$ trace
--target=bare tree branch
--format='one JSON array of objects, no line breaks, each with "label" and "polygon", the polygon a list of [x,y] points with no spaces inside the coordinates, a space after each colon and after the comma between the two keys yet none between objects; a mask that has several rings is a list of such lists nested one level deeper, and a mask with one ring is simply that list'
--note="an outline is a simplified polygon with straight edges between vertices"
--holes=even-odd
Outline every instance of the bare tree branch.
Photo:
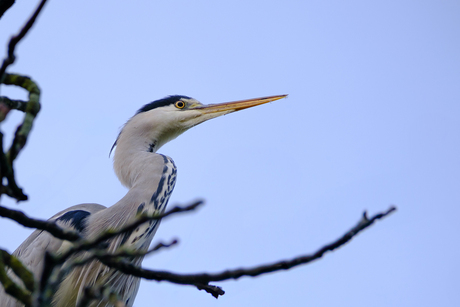
[{"label": "bare tree branch", "polygon": [[203,290],[210,294],[217,299],[220,295],[221,296],[225,294],[225,292],[221,287],[207,284],[200,284],[198,283],[194,285],[196,286],[198,290]]},{"label": "bare tree branch", "polygon": [[[195,209],[203,203],[200,199],[185,207],[181,207],[177,206],[170,210],[164,213],[150,216],[144,215],[139,216],[139,219],[123,228],[118,230],[107,231],[94,240],[86,240],[80,236],[77,232],[67,229],[62,228],[52,221],[45,221],[28,217],[22,212],[18,210],[13,210],[0,206],[0,216],[11,219],[26,227],[40,229],[48,232],[59,239],[77,242],[76,245],[63,255],[59,256],[55,256],[47,254],[45,258],[45,264],[41,282],[42,287],[47,287],[48,280],[56,266],[63,263],[73,255],[79,252],[94,249],[94,254],[112,259],[123,257],[133,257],[144,256],[149,253],[156,251],[162,248],[169,247],[176,244],[177,239],[168,244],[160,243],[149,251],[144,252],[121,250],[114,254],[108,254],[102,250],[105,247],[100,245],[106,240],[129,231],[141,224],[147,221],[161,219],[179,213],[191,211]],[[69,270],[76,266],[85,264],[95,257],[90,257],[70,266]],[[68,270],[64,270],[56,281],[57,283]]]},{"label": "bare tree branch", "polygon": [[9,109],[15,109],[24,112],[26,111],[27,103],[26,101],[18,100],[12,100],[5,96],[0,96],[0,103],[4,103]]},{"label": "bare tree branch", "polygon": [[[42,0],[33,14],[17,35],[12,37],[8,45],[8,51],[7,55],[3,61],[2,65],[0,68],[0,81],[1,81],[6,70],[8,66],[14,63],[15,59],[14,51],[16,46],[20,41],[26,35],[33,25],[36,19],[41,11],[47,0]],[[11,3],[10,7],[13,4]]]},{"label": "bare tree branch", "polygon": [[[5,251],[0,249],[0,281],[6,293],[14,297],[21,302],[26,306],[31,306],[32,302],[32,293],[33,293],[35,284],[33,274],[14,256]],[[11,268],[18,278],[20,278],[26,288],[26,289],[19,285],[10,278],[7,273],[6,267]]]},{"label": "bare tree branch", "polygon": [[15,2],[14,0],[0,0],[0,19],[3,15]]},{"label": "bare tree branch", "polygon": [[175,239],[169,243],[164,243],[160,242],[152,248],[147,251],[130,250],[122,249],[114,253],[110,254],[104,251],[103,253],[99,253],[95,252],[95,255],[99,255],[99,256],[116,258],[125,257],[140,257],[148,255],[157,251],[164,248],[168,248],[178,244],[178,241],[179,240]]},{"label": "bare tree branch", "polygon": [[0,122],[2,122],[6,117],[10,110],[15,109],[24,112],[26,111],[27,103],[26,101],[9,99],[8,97],[4,96],[0,96]]},{"label": "bare tree branch", "polygon": [[[74,260],[69,264],[66,263],[65,268],[61,267],[55,280],[57,284],[72,270],[77,267],[85,265],[91,261],[100,257],[106,258],[115,261],[122,260],[122,258],[126,258],[143,257],[147,255],[157,251],[163,248],[168,248],[178,243],[178,240],[173,240],[171,243],[167,244],[161,242],[156,245],[151,249],[147,251],[143,251],[131,250],[122,249],[114,253],[110,253],[103,249],[92,250],[90,254],[81,259]],[[53,282],[49,282],[49,286],[53,288]],[[50,260],[55,261],[52,255]]]},{"label": "bare tree branch", "polygon": [[0,254],[2,258],[2,262],[4,266],[11,268],[15,275],[21,279],[24,285],[28,291],[33,292],[35,287],[35,283],[33,274],[24,266],[16,256],[10,255],[7,251],[0,249]]},{"label": "bare tree branch", "polygon": [[270,264],[244,269],[227,270],[223,272],[211,274],[206,273],[198,274],[180,274],[164,271],[158,271],[148,270],[137,267],[126,261],[117,261],[104,257],[97,257],[101,262],[110,267],[115,268],[123,273],[128,274],[146,279],[160,281],[167,281],[173,283],[187,285],[193,285],[201,289],[211,281],[220,281],[232,279],[239,279],[240,277],[247,276],[255,277],[264,274],[281,270],[287,270],[299,265],[309,263],[322,257],[326,252],[335,250],[348,242],[361,231],[373,224],[376,220],[381,219],[387,216],[397,209],[393,206],[385,212],[377,214],[369,219],[365,211],[360,222],[341,237],[333,242],[324,246],[312,254],[302,256],[289,260],[281,261]]},{"label": "bare tree branch", "polygon": [[[81,240],[81,244],[76,246],[74,251],[69,251],[69,255],[81,251],[95,248],[102,242],[115,236],[129,231],[141,224],[147,221],[152,220],[161,219],[176,213],[187,212],[195,209],[204,202],[202,201],[197,201],[185,207],[181,207],[177,206],[163,214],[160,214],[152,216],[141,216],[142,218],[127,226],[119,230],[111,231],[107,231],[93,241],[88,241],[82,238],[79,233],[69,229],[62,228],[52,221],[46,221],[29,217],[19,210],[9,209],[0,205],[0,217],[8,218],[17,222],[25,227],[43,230],[48,232],[55,237],[62,240],[75,241]],[[177,243],[176,239],[168,245],[161,243],[147,253],[155,251],[162,247],[168,247]],[[113,257],[134,256],[139,256],[126,251],[126,256],[121,251],[119,255],[112,255]]]},{"label": "bare tree branch", "polygon": [[96,248],[103,242],[116,236],[130,231],[134,229],[140,225],[151,220],[157,220],[162,219],[169,216],[177,213],[188,212],[194,210],[205,202],[198,200],[189,205],[185,207],[181,207],[177,206],[173,208],[162,214],[158,214],[150,215],[147,214],[139,215],[134,222],[119,229],[111,230],[107,230],[96,238],[92,240],[87,240],[79,242],[65,253],[54,260],[58,263],[63,263],[67,258],[76,253]]},{"label": "bare tree branch", "polygon": [[0,194],[6,194],[18,201],[27,200],[27,196],[23,193],[22,189],[18,187],[14,175],[13,162],[26,144],[29,134],[32,128],[33,122],[41,108],[39,101],[40,95],[40,90],[36,83],[29,77],[15,74],[9,74],[5,73],[1,83],[9,85],[15,85],[23,88],[29,92],[29,100],[25,105],[20,101],[1,99],[8,104],[0,103],[2,106],[0,109],[0,121],[4,119],[11,108],[9,108],[8,101],[19,109],[24,109],[25,115],[22,123],[18,126],[11,146],[6,155],[3,151],[3,135],[0,131],[0,179],[6,178],[8,183],[5,187],[3,184],[3,179],[0,183]]},{"label": "bare tree branch", "polygon": [[185,207],[181,207],[177,206],[170,210],[162,214],[153,215],[149,216],[145,215],[140,215],[136,221],[129,225],[118,230],[109,230],[100,235],[99,237],[93,240],[86,240],[80,236],[77,232],[67,229],[62,228],[52,221],[45,221],[28,217],[22,211],[9,209],[0,205],[0,216],[11,219],[26,227],[40,229],[48,232],[57,238],[76,242],[75,246],[61,256],[46,254],[44,269],[40,283],[42,289],[50,287],[59,283],[65,274],[74,267],[80,265],[84,265],[95,257],[88,257],[72,264],[67,268],[62,270],[56,279],[50,282],[49,279],[53,271],[73,255],[79,252],[94,249],[93,254],[111,259],[120,259],[120,257],[136,257],[145,255],[163,248],[172,246],[177,244],[177,239],[168,244],[160,243],[150,250],[145,252],[121,250],[114,254],[108,254],[103,250],[104,246],[100,246],[104,241],[126,232],[130,231],[139,225],[147,221],[161,219],[179,213],[191,211],[195,209],[203,203],[200,199]]},{"label": "bare tree branch", "polygon": [[[42,280],[41,283],[48,289],[46,293],[53,293],[65,276],[76,267],[82,266],[87,264],[91,261],[100,257],[106,257],[115,261],[119,261],[125,258],[142,257],[164,248],[168,248],[177,244],[178,240],[174,240],[167,244],[160,242],[148,251],[139,251],[122,249],[114,253],[109,253],[105,250],[101,249],[92,250],[89,254],[82,258],[74,259],[67,262],[56,271],[48,273],[49,277],[46,281]],[[102,287],[88,287],[85,291],[86,295],[85,302],[90,301],[97,298],[101,298],[103,291]],[[47,259],[51,262],[44,267],[54,268],[57,264],[52,256],[48,255]],[[39,300],[46,301],[51,298],[44,295],[40,295]],[[86,306],[85,303],[80,303],[81,306]]]},{"label": "bare tree branch", "polygon": [[27,200],[27,195],[24,194],[21,188],[19,188],[16,182],[14,174],[14,170],[12,166],[8,161],[7,157],[3,151],[3,133],[0,132],[0,179],[3,181],[3,177],[7,179],[7,185],[3,185],[3,182],[0,183],[0,195],[5,194],[19,201],[23,200]]},{"label": "bare tree branch", "polygon": [[[14,53],[16,46],[25,36],[31,28],[46,2],[46,0],[42,0],[31,17],[21,29],[18,34],[12,37],[8,45],[8,52],[2,63],[0,70],[0,83],[21,86],[29,91],[29,100],[26,105],[24,112],[26,113],[22,124],[18,126],[10,150],[5,154],[3,151],[3,143],[1,141],[0,164],[0,195],[5,194],[19,201],[27,200],[27,196],[23,192],[16,183],[14,175],[13,162],[16,157],[25,145],[29,133],[32,127],[32,123],[40,109],[39,99],[40,91],[34,82],[30,78],[22,76],[7,74],[6,71],[7,67],[16,61]],[[15,1],[2,1],[0,4],[0,17]],[[3,121],[11,108],[0,107],[0,122]],[[7,179],[8,183],[5,187],[3,184],[3,178]],[[8,100],[12,102],[18,103],[18,101]],[[3,141],[3,133],[0,136]]]},{"label": "bare tree branch", "polygon": [[0,205],[0,216],[6,218],[13,220],[26,227],[31,228],[37,229],[44,230],[48,232],[55,237],[59,239],[71,241],[84,240],[77,232],[67,229],[62,228],[52,221],[47,221],[36,219],[31,218],[24,214],[22,211],[9,209]]},{"label": "bare tree branch", "polygon": [[11,164],[25,145],[28,136],[32,128],[33,122],[41,108],[39,100],[40,100],[40,90],[37,84],[29,77],[16,74],[5,74],[2,83],[8,85],[13,85],[21,87],[29,92],[29,100],[25,108],[25,115],[22,123],[18,127],[12,144],[6,155],[9,163]]},{"label": "bare tree branch", "polygon": [[[162,214],[148,215],[139,215],[133,223],[117,230],[108,230],[93,240],[82,240],[76,241],[73,247],[61,255],[52,255],[48,253],[45,254],[44,268],[42,274],[40,282],[40,292],[38,298],[39,302],[44,302],[49,299],[48,295],[54,293],[58,285],[68,272],[76,266],[83,265],[94,258],[105,257],[114,260],[114,256],[103,251],[105,241],[123,233],[131,231],[141,224],[151,220],[158,220],[178,213],[187,212],[194,210],[199,206],[203,204],[203,201],[199,200],[185,207],[175,207]],[[70,263],[64,267],[60,266],[74,255],[80,252],[92,250],[92,253],[89,257]],[[127,251],[120,251],[120,253],[127,253]],[[133,254],[129,254],[128,257],[133,257]],[[116,261],[120,261],[118,255]],[[163,244],[164,248],[168,246]],[[162,247],[158,246],[157,250]],[[138,255],[142,255],[141,251]],[[174,242],[170,245],[176,244]]]}]

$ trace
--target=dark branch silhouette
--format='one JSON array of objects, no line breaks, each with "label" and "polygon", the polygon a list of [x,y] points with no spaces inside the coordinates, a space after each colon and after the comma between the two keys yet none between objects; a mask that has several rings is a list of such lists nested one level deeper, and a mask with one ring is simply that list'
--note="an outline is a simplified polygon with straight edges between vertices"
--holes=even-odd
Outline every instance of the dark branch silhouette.
[{"label": "dark branch silhouette", "polygon": [[15,1],[13,0],[0,0],[0,19],[6,11],[13,5]]},{"label": "dark branch silhouette", "polygon": [[[27,22],[22,28],[19,33],[11,38],[8,46],[8,50],[7,55],[3,61],[2,65],[0,68],[0,81],[1,81],[6,70],[9,65],[13,64],[16,58],[14,53],[16,46],[25,36],[34,24],[37,18],[45,4],[47,0],[42,0],[38,6],[33,14]],[[13,4],[11,3],[5,11]]]},{"label": "dark branch silhouette", "polygon": [[[188,212],[194,210],[204,203],[198,200],[185,207],[176,206],[162,214],[149,215],[141,215],[132,223],[118,230],[108,230],[93,240],[86,240],[74,231],[62,228],[52,221],[46,221],[30,218],[20,211],[10,209],[0,206],[0,216],[11,219],[26,227],[40,229],[48,232],[57,238],[75,242],[74,246],[62,255],[56,255],[46,254],[44,268],[40,282],[41,289],[55,289],[60,282],[71,269],[77,266],[85,264],[95,258],[101,257],[115,261],[119,261],[124,257],[129,257],[144,256],[160,249],[172,246],[177,244],[177,239],[168,244],[160,243],[150,250],[146,252],[120,250],[112,254],[106,252],[103,242],[116,236],[130,231],[141,224],[151,220],[156,220],[164,218],[180,213]],[[83,251],[92,251],[93,256],[83,260],[75,261],[68,266],[66,270],[59,272],[56,278],[52,278],[53,271],[74,255]],[[41,295],[45,291],[40,292],[39,299],[46,302],[50,297]],[[46,291],[49,294],[55,293],[52,291]],[[20,287],[15,284],[14,287]]]},{"label": "dark branch silhouette", "polygon": [[[4,96],[0,96],[0,103],[2,103],[6,105],[9,109],[13,109],[18,110],[24,112],[26,111],[27,103],[27,101],[18,100],[14,100],[10,99],[9,98]],[[3,117],[2,121],[4,119]]]},{"label": "dark branch silhouette", "polygon": [[17,222],[25,227],[44,230],[48,232],[55,237],[64,240],[72,241],[81,240],[82,238],[77,232],[67,229],[62,228],[52,221],[45,221],[28,217],[22,211],[9,209],[0,205],[0,217],[8,218]]},{"label": "dark branch silhouette", "polygon": [[69,257],[69,255],[82,251],[98,247],[99,244],[118,235],[131,231],[141,224],[151,220],[156,220],[165,218],[174,214],[188,212],[194,210],[198,207],[203,204],[203,201],[198,200],[185,207],[176,206],[162,214],[150,215],[140,215],[139,218],[130,224],[120,229],[108,230],[93,240],[86,240],[81,237],[80,234],[72,230],[63,228],[59,226],[53,221],[47,221],[31,218],[26,215],[21,211],[17,210],[9,209],[0,205],[0,216],[2,217],[11,219],[28,228],[40,229],[48,232],[56,238],[69,241],[79,241],[68,253],[62,256],[63,259]]},{"label": "dark branch silhouette", "polygon": [[[239,278],[245,276],[255,277],[264,274],[281,270],[287,270],[302,264],[307,264],[322,257],[326,252],[335,250],[348,242],[360,232],[373,224],[376,220],[381,219],[387,216],[397,209],[393,206],[385,212],[377,214],[369,219],[365,211],[362,218],[358,224],[348,231],[341,237],[333,242],[324,246],[312,254],[298,257],[289,260],[281,261],[266,265],[257,266],[252,268],[229,270],[219,273],[210,274],[206,273],[198,274],[180,274],[169,272],[148,270],[137,267],[125,261],[115,261],[107,257],[97,257],[101,262],[110,267],[115,268],[124,273],[150,280],[163,281],[179,284],[196,286],[200,289],[205,289],[209,282],[213,282]],[[223,294],[218,294],[217,292],[213,292],[209,287],[205,290],[216,297]]]},{"label": "dark branch silhouette", "polygon": [[[15,109],[22,110],[25,114],[24,120],[18,127],[15,134],[12,145],[6,154],[3,150],[3,134],[0,133],[0,143],[1,147],[0,156],[0,195],[5,194],[18,201],[23,201],[29,198],[17,184],[14,174],[13,162],[26,143],[27,139],[32,127],[33,122],[40,109],[39,99],[40,95],[40,91],[37,85],[28,77],[5,73],[8,66],[14,63],[16,58],[15,53],[15,49],[18,43],[23,39],[34,24],[38,16],[44,7],[46,0],[42,0],[26,23],[21,29],[18,34],[11,37],[8,46],[7,54],[4,59],[0,68],[0,84],[14,85],[19,86],[29,91],[29,101],[26,103],[16,100],[11,100],[6,97],[2,97],[0,104],[0,123],[5,119],[10,109]],[[0,2],[0,18],[5,11],[11,7],[14,1],[4,1]],[[8,183],[4,185],[3,180],[5,177]]]},{"label": "dark branch silhouette", "polygon": [[57,263],[62,263],[69,257],[73,254],[83,251],[89,250],[93,248],[97,248],[103,242],[116,236],[134,230],[138,226],[142,224],[151,220],[157,220],[165,218],[174,214],[180,213],[187,212],[194,210],[204,203],[202,200],[198,200],[187,206],[183,207],[176,206],[162,214],[156,214],[152,215],[144,214],[140,215],[135,221],[119,229],[111,230],[109,229],[107,230],[96,238],[92,240],[85,240],[80,243],[76,244],[67,252],[55,260]]},{"label": "dark branch silhouette", "polygon": [[[44,267],[40,282],[40,292],[38,298],[39,302],[46,302],[50,300],[52,295],[56,290],[58,286],[68,272],[75,267],[86,264],[93,259],[101,257],[111,259],[118,258],[114,261],[121,261],[119,254],[126,254],[126,257],[142,256],[152,251],[143,252],[131,252],[124,250],[119,250],[113,254],[106,252],[104,241],[112,238],[118,235],[131,231],[141,224],[151,220],[155,220],[162,219],[180,213],[189,212],[196,209],[204,203],[200,199],[187,206],[183,207],[176,206],[162,214],[146,215],[139,215],[137,219],[132,223],[117,230],[108,230],[104,232],[96,238],[92,240],[82,240],[78,241],[66,252],[61,255],[54,255],[47,253],[45,255]],[[82,260],[74,260],[70,263],[66,263],[66,267],[64,269],[60,266],[73,256],[84,251],[88,251],[93,254]],[[168,245],[162,244],[154,247],[153,251],[176,244],[174,241]]]}]

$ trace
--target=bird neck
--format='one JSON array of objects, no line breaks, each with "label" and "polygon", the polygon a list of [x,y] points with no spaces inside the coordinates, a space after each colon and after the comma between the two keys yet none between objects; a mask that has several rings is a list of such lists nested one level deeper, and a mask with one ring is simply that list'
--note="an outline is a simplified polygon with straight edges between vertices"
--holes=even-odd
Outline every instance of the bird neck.
[{"label": "bird neck", "polygon": [[158,158],[159,154],[156,154],[157,148],[157,141],[145,138],[131,137],[122,133],[119,138],[114,156],[114,169],[118,178],[123,185],[130,189],[137,184],[148,179],[152,176],[156,176],[162,173],[162,168],[158,169],[158,165],[155,163]]}]

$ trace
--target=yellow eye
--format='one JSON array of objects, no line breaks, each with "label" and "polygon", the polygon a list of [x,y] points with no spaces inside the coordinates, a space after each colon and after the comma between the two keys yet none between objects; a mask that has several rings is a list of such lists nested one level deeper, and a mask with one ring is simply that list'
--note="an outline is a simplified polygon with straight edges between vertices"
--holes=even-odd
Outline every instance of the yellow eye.
[{"label": "yellow eye", "polygon": [[185,106],[185,102],[184,102],[180,100],[175,103],[176,108],[181,109],[183,109]]}]

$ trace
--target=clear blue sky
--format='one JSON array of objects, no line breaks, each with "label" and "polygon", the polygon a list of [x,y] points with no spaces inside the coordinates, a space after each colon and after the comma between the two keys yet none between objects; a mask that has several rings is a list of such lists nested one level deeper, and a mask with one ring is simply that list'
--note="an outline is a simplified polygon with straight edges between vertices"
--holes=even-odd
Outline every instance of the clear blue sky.
[{"label": "clear blue sky", "polygon": [[[31,199],[19,206],[3,197],[2,203],[44,219],[69,206],[93,201],[110,207],[126,193],[113,174],[109,150],[124,122],[143,104],[170,94],[187,94],[206,104],[287,93],[289,98],[214,120],[192,129],[160,150],[174,159],[178,168],[178,180],[170,205],[198,198],[206,198],[206,206],[195,213],[163,221],[156,239],[180,238],[180,245],[144,260],[144,267],[182,272],[211,272],[285,259],[310,252],[335,239],[356,223],[364,210],[374,214],[396,204],[398,212],[359,235],[351,243],[312,264],[276,274],[219,283],[227,292],[218,300],[193,288],[143,281],[135,306],[400,306],[457,306],[460,299],[459,283],[460,147],[460,2],[454,1],[125,1],[50,1],[32,31],[17,48],[17,61],[8,71],[31,75],[41,85],[43,107],[26,148],[16,162],[17,178]],[[22,25],[38,1],[18,1],[0,21],[0,45],[6,46],[7,38]],[[13,251],[31,231],[0,219],[1,246]],[[10,132],[23,115],[17,112],[1,128]],[[25,93],[2,86],[1,93],[21,100]]]}]

